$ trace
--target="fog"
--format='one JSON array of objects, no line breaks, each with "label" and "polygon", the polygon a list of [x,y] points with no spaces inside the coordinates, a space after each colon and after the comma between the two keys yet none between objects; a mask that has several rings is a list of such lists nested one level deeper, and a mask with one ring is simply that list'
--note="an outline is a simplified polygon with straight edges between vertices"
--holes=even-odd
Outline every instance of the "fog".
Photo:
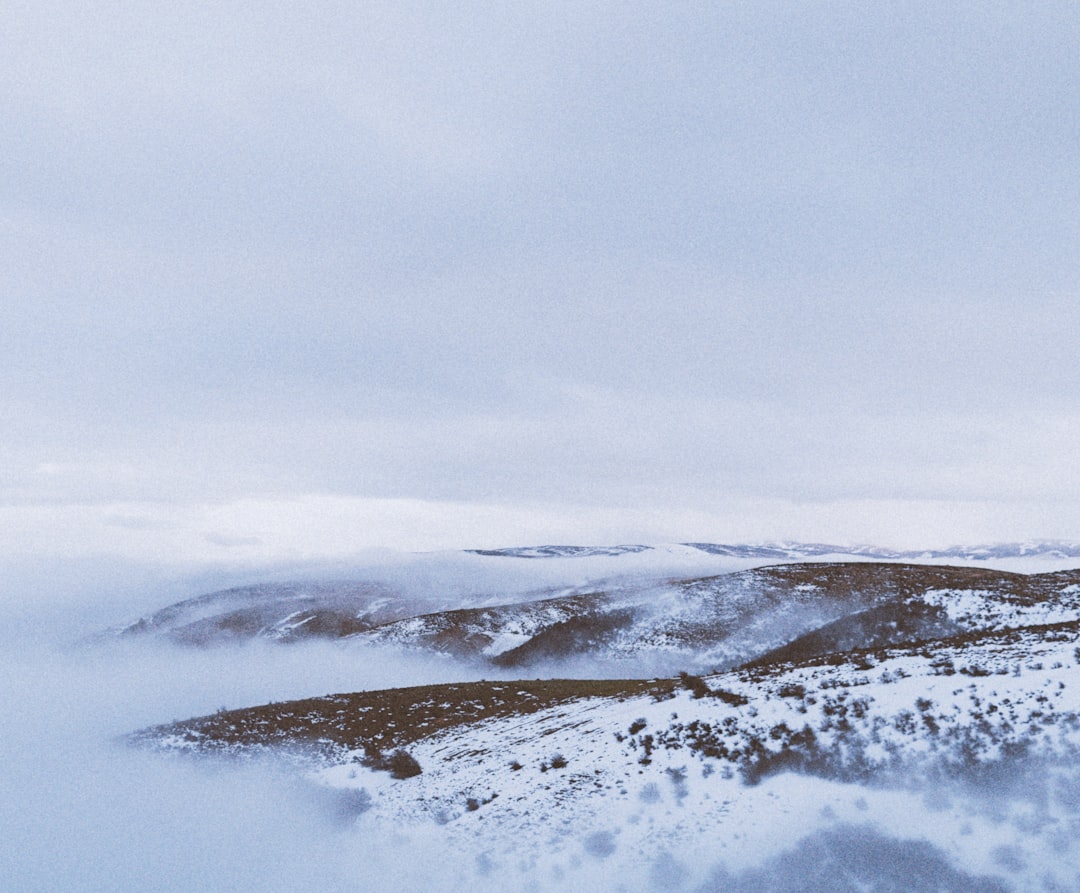
[{"label": "fog", "polygon": [[[958,789],[948,807],[927,804],[925,787],[897,794],[788,776],[769,779],[753,792],[763,802],[791,802],[781,819],[767,822],[732,805],[731,837],[692,835],[649,862],[616,846],[626,807],[610,801],[594,817],[594,826],[554,829],[541,840],[521,841],[521,859],[489,860],[485,839],[456,844],[439,826],[383,827],[343,815],[331,797],[299,776],[295,768],[269,759],[244,761],[181,758],[132,749],[116,739],[140,727],[236,707],[322,694],[497,675],[447,660],[328,643],[183,649],[158,640],[85,643],[86,633],[217,585],[238,583],[244,575],[229,569],[97,566],[55,567],[35,578],[30,568],[8,568],[2,601],[9,618],[0,659],[0,834],[6,843],[0,856],[0,888],[7,890],[341,890],[356,891],[556,889],[635,890],[787,890],[823,859],[834,866],[839,890],[1012,890],[1011,865],[1023,890],[1033,859],[1057,852],[1067,877],[1077,863],[1075,851],[1047,831],[1062,832],[1061,820],[1033,822],[1015,791],[1002,798]],[[957,864],[954,844],[965,839],[962,825],[978,815],[996,815],[997,855]],[[433,560],[413,581],[436,579],[451,566]],[[925,840],[927,815],[942,826],[936,843]],[[544,571],[531,570],[516,583],[533,585]],[[1073,825],[1080,820],[1076,802],[1064,804]],[[894,865],[920,866],[898,878]],[[462,588],[492,581],[481,574]],[[267,569],[268,577],[298,569]],[[400,573],[387,561],[383,573]],[[812,781],[812,795],[798,792]]]},{"label": "fog", "polygon": [[[813,805],[755,850],[694,837],[651,866],[599,844],[529,872],[485,862],[483,846],[451,851],[441,831],[356,830],[281,767],[183,762],[116,746],[116,736],[150,723],[283,698],[495,673],[420,657],[323,645],[180,650],[160,641],[86,644],[87,636],[202,592],[264,580],[367,578],[449,597],[507,600],[610,575],[664,573],[654,556],[505,565],[434,555],[409,564],[383,552],[318,566],[366,547],[427,549],[553,541],[872,540],[898,547],[1074,534],[1080,523],[1076,202],[1080,181],[1076,117],[1080,24],[1073,3],[891,4],[876,16],[854,2],[819,4],[410,3],[6,3],[0,38],[0,383],[0,890],[396,890],[661,887],[758,889],[799,874],[813,852],[846,853],[851,840],[891,852],[864,824],[922,840],[929,820],[903,828],[887,822],[896,810],[844,812],[840,831]],[[962,869],[974,878],[1035,860],[989,856]],[[736,568],[700,556],[686,575]],[[611,823],[571,834],[603,842]],[[760,788],[784,801],[793,781]],[[940,853],[904,849],[933,867]]]},{"label": "fog", "polygon": [[135,750],[117,742],[116,737],[143,726],[234,707],[317,694],[460,678],[462,670],[444,662],[371,659],[359,663],[347,650],[329,644],[279,649],[260,644],[232,649],[186,650],[160,642],[79,643],[80,638],[110,623],[190,595],[204,583],[226,584],[235,581],[232,572],[191,569],[170,581],[168,569],[80,563],[50,570],[36,579],[27,568],[7,568],[2,604],[11,622],[4,628],[0,675],[0,763],[4,796],[0,805],[0,830],[6,843],[0,861],[0,887],[7,890],[190,890],[403,889],[414,888],[384,845],[385,864],[375,873],[381,849],[349,838],[321,802],[280,767],[175,760]]},{"label": "fog", "polygon": [[358,840],[336,822],[330,808],[281,766],[184,760],[138,751],[117,742],[117,736],[143,726],[208,713],[222,706],[237,707],[309,695],[461,678],[462,670],[449,664],[380,658],[357,662],[355,653],[330,645],[279,648],[256,646],[235,649],[183,650],[157,641],[74,647],[67,641],[48,642],[37,640],[12,642],[0,661],[4,709],[0,723],[0,774],[5,795],[0,806],[0,832],[5,840],[0,886],[7,890],[178,890],[417,889],[431,885],[401,871],[439,876],[440,864],[401,860],[394,841]]},{"label": "fog", "polygon": [[758,868],[733,875],[720,869],[703,889],[737,893],[752,893],[764,890],[797,890],[801,893],[860,893],[867,890],[887,890],[908,893],[933,889],[937,893],[999,893],[1008,889],[1002,882],[992,877],[967,875],[956,870],[938,850],[923,841],[897,841],[868,828],[857,826],[843,826],[809,835],[790,851]]}]

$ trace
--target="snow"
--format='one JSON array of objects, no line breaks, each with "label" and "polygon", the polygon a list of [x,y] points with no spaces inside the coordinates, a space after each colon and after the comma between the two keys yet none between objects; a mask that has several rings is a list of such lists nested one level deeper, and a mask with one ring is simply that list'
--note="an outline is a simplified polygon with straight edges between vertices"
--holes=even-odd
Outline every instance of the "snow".
[{"label": "snow", "polygon": [[524,632],[504,630],[493,637],[491,642],[483,651],[483,655],[491,657],[496,656],[526,643],[532,638],[532,632]]},{"label": "snow", "polygon": [[[312,782],[337,791],[364,793],[352,831],[356,838],[396,836],[410,845],[454,855],[447,890],[517,889],[593,888],[617,878],[625,888],[698,889],[718,864],[738,873],[778,857],[815,830],[865,826],[896,839],[930,842],[969,874],[1004,876],[1018,889],[1080,889],[1080,807],[1067,792],[1080,790],[1080,772],[1072,768],[1080,747],[1080,584],[1058,590],[1054,600],[1015,597],[989,589],[934,589],[919,596],[971,634],[920,645],[827,656],[814,662],[732,670],[704,677],[715,696],[699,697],[681,688],[672,696],[592,697],[527,714],[491,719],[438,732],[408,747],[423,774],[399,780],[365,767],[363,750],[340,753],[305,770]],[[644,648],[682,656],[675,633],[684,620],[737,621],[759,648],[774,635],[779,643],[813,619],[815,584],[796,585],[791,600],[763,605],[752,578],[626,585],[615,598],[653,606],[633,636],[611,645],[612,655]],[[492,657],[525,643],[541,626],[565,616],[553,606],[540,604],[508,620],[482,615],[466,631],[491,637],[483,652]],[[656,561],[644,551],[619,555],[544,557],[542,563]],[[165,750],[200,750],[214,745],[196,737],[172,733],[156,741]],[[391,625],[396,636],[432,634],[431,620],[419,616]],[[985,790],[1003,769],[1024,774],[1024,789]],[[742,646],[735,636],[703,656],[719,666]],[[1007,561],[1047,562],[1059,559],[1022,554]],[[537,557],[484,560],[539,562]],[[277,625],[299,622],[295,611]]]},{"label": "snow", "polygon": [[[272,637],[285,637],[292,631],[304,625],[314,619],[315,616],[304,610],[299,610],[288,615],[284,618],[273,625],[266,633]],[[302,618],[298,620],[295,618]]]},{"label": "snow", "polygon": [[[357,834],[375,833],[387,828],[437,830],[452,849],[541,876],[570,878],[599,859],[623,877],[643,877],[669,857],[677,860],[686,887],[705,882],[708,867],[720,859],[732,870],[748,867],[784,850],[812,828],[866,821],[894,837],[931,840],[964,868],[975,873],[1000,873],[1002,846],[1052,856],[1047,836],[1024,830],[1024,804],[1009,806],[1017,815],[999,822],[955,794],[956,806],[934,806],[924,790],[874,785],[787,772],[748,786],[730,761],[704,757],[689,746],[684,730],[696,720],[718,727],[732,720],[724,740],[734,749],[754,738],[779,751],[768,732],[779,725],[816,727],[821,746],[845,748],[848,738],[868,744],[860,757],[885,769],[900,759],[908,771],[957,756],[953,748],[964,730],[999,713],[1001,742],[1029,739],[1040,756],[1066,756],[1080,749],[1080,724],[1062,720],[1080,715],[1080,686],[1075,633],[1056,641],[1031,638],[940,649],[929,655],[896,650],[867,669],[855,665],[794,667],[760,681],[737,671],[707,678],[710,686],[743,695],[749,702],[740,706],[682,691],[665,701],[643,696],[624,699],[594,698],[524,716],[493,720],[433,736],[409,749],[425,770],[417,777],[391,783],[355,766],[358,753],[311,773],[320,783],[364,788],[372,797],[372,807],[357,820]],[[845,716],[855,729],[848,737],[829,725],[829,711],[859,703],[865,706]],[[988,765],[1002,756],[1000,746],[990,745],[973,759]],[[1044,820],[1062,828],[1072,819],[1056,808]],[[1065,883],[1075,862],[1066,861],[1057,872]],[[803,685],[809,697],[782,695]],[[975,665],[989,675],[968,675],[963,670]],[[553,758],[565,757],[565,768],[551,768]],[[655,736],[647,761],[644,740]],[[1034,868],[1020,878],[1034,884]],[[709,860],[690,856],[707,849]]]},{"label": "snow", "polygon": [[1080,592],[1080,587],[1072,586],[1059,590],[1059,600],[1028,605],[1006,602],[999,593],[988,590],[929,590],[923,598],[929,605],[943,608],[950,619],[972,628],[985,628],[989,625],[996,629],[1056,623],[1080,619],[1080,604],[1067,597]]}]

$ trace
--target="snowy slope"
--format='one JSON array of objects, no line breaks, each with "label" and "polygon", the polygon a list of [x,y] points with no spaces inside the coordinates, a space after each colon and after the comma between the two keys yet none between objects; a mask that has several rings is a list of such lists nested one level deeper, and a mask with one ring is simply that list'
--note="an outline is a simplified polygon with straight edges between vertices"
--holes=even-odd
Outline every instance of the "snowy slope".
[{"label": "snowy slope", "polygon": [[[148,617],[148,630],[180,640],[209,622],[209,642],[227,630],[285,640],[320,627],[342,642],[338,654],[359,662],[401,651],[442,655],[464,682],[341,694],[235,710],[143,730],[129,741],[175,754],[272,758],[306,779],[351,838],[393,843],[366,871],[362,889],[397,888],[476,891],[518,889],[933,891],[1080,890],[1080,571],[1011,574],[959,556],[946,565],[858,557],[858,561],[806,560],[780,565],[684,546],[600,554],[544,548],[530,555],[468,555],[459,559],[479,572],[463,585],[440,557],[424,574],[342,584],[282,584],[216,593]],[[637,563],[634,573],[595,575],[622,561]],[[670,575],[688,560],[706,573]],[[541,568],[500,576],[491,567]],[[1002,561],[1060,561],[1023,555]]]},{"label": "snowy slope", "polygon": [[[589,699],[518,718],[503,718],[434,736],[410,748],[424,774],[400,782],[376,783],[348,757],[315,773],[323,783],[369,790],[372,806],[361,818],[362,825],[421,826],[438,823],[459,847],[476,849],[479,840],[491,859],[506,863],[532,858],[569,864],[577,854],[618,854],[629,875],[646,872],[668,853],[684,851],[686,841],[724,840],[748,831],[761,837],[756,852],[786,841],[767,838],[777,812],[787,812],[788,842],[811,817],[799,815],[800,801],[816,788],[830,790],[819,781],[785,775],[784,784],[761,788],[746,784],[769,772],[797,768],[839,786],[874,781],[860,796],[898,797],[920,771],[975,777],[1025,757],[1073,757],[1080,745],[1080,681],[1075,654],[1078,630],[1070,628],[951,646],[931,655],[894,651],[867,670],[858,661],[835,666],[793,668],[765,676],[737,673],[709,678],[709,686],[747,698],[743,705],[684,692],[659,702],[645,695],[623,700]],[[957,834],[963,860],[975,872],[994,868],[981,836]],[[814,746],[792,744],[808,728]],[[963,669],[949,674],[946,660]]]},{"label": "snowy slope", "polygon": [[[644,694],[580,696],[526,712],[511,711],[427,732],[405,729],[408,751],[424,771],[400,781],[366,767],[371,749],[324,724],[300,764],[316,783],[330,787],[355,809],[357,834],[384,833],[388,829],[462,853],[462,889],[481,879],[469,873],[485,866],[551,880],[576,876],[582,883],[599,867],[647,879],[665,864],[678,866],[679,889],[703,882],[711,861],[692,856],[704,846],[730,870],[748,869],[813,829],[872,817],[888,834],[946,844],[950,863],[973,875],[1001,875],[976,889],[1040,889],[1048,870],[1062,890],[1075,887],[1077,859],[1068,831],[1079,819],[1075,802],[1043,802],[1036,822],[1024,797],[997,804],[999,814],[981,813],[963,787],[1036,769],[1041,777],[1076,784],[1069,764],[1080,752],[1080,623],[1073,622],[955,637],[930,646],[880,649],[817,661],[740,669]],[[226,743],[251,718],[237,712],[160,729],[142,739],[169,750],[263,750],[267,736]],[[321,722],[336,712],[339,700],[312,699],[289,722]],[[959,785],[944,804],[927,801],[926,779]],[[492,694],[513,703],[516,683],[491,683]],[[1000,862],[1011,846],[1027,854],[1005,870]]]},{"label": "snowy slope", "polygon": [[[881,561],[967,565],[1036,573],[1080,565],[1080,547],[1062,543],[1038,543],[906,553],[866,546],[846,549],[834,546],[782,543],[734,545],[693,543],[652,546],[550,546],[409,555],[356,569],[354,578],[258,583],[200,595],[112,629],[108,635],[164,637],[183,644],[204,645],[259,639],[284,642],[321,638],[333,640],[411,618],[456,610],[502,606],[589,593],[615,595],[612,610],[665,598],[673,604],[679,600],[667,581],[703,579],[782,562]],[[458,654],[496,656],[527,642],[542,629],[526,616],[512,617],[504,610],[499,617],[509,625],[504,631],[491,616],[473,624],[462,645],[449,630],[449,619],[386,630],[380,637]],[[601,605],[584,612],[593,616],[604,612]],[[552,650],[537,642],[539,653]]]},{"label": "snowy slope", "polygon": [[1037,624],[1080,617],[1080,571],[1022,576],[984,569],[868,562],[850,563],[821,562],[767,567],[697,579],[615,585],[601,592],[577,591],[553,599],[414,617],[353,635],[352,641],[396,645],[489,660],[499,667],[527,667],[581,664],[583,658],[623,667],[631,675],[643,666],[660,673],[730,667],[753,659],[812,655],[858,647],[925,640],[969,630]]}]

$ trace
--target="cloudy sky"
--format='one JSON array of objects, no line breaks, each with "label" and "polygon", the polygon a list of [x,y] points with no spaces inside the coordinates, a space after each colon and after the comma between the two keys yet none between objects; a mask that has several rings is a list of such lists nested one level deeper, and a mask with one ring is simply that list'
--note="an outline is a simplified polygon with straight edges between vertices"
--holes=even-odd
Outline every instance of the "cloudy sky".
[{"label": "cloudy sky", "polygon": [[206,560],[340,554],[372,545],[410,548],[579,541],[794,538],[920,546],[1033,537],[1080,538],[1080,19],[1074,3],[425,3],[15,2],[5,5],[0,57],[0,550],[9,555],[116,553]]}]

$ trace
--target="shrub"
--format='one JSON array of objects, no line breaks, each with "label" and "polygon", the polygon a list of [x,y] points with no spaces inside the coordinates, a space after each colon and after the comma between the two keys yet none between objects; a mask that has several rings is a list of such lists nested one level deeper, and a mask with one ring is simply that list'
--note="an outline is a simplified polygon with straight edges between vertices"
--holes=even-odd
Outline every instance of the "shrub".
[{"label": "shrub", "polygon": [[734,706],[742,706],[749,703],[749,699],[743,695],[721,689],[717,689],[710,692],[713,696],[718,698],[725,703]]},{"label": "shrub", "polygon": [[694,698],[715,697],[732,706],[742,706],[749,703],[749,699],[743,695],[721,689],[710,689],[706,682],[699,676],[692,675],[682,670],[679,674],[680,686],[692,692]]},{"label": "shrub", "polygon": [[398,748],[387,761],[387,767],[394,779],[403,779],[422,774],[422,768],[416,759],[404,749]]},{"label": "shrub", "polygon": [[388,771],[394,779],[403,779],[412,777],[422,773],[422,768],[416,759],[401,747],[388,756],[384,755],[370,742],[365,745],[365,757],[359,762],[367,767],[381,771]]},{"label": "shrub", "polygon": [[568,764],[567,759],[560,754],[556,753],[547,761],[541,763],[540,768],[540,772],[546,772],[550,769],[558,769],[565,768]]},{"label": "shrub", "polygon": [[692,675],[682,670],[679,674],[680,683],[683,687],[692,692],[694,698],[699,699],[713,694],[701,676]]},{"label": "shrub", "polygon": [[492,792],[489,797],[483,799],[479,799],[475,797],[470,797],[466,799],[465,804],[466,810],[470,812],[476,811],[482,806],[484,806],[494,801],[498,796],[497,792]]}]

